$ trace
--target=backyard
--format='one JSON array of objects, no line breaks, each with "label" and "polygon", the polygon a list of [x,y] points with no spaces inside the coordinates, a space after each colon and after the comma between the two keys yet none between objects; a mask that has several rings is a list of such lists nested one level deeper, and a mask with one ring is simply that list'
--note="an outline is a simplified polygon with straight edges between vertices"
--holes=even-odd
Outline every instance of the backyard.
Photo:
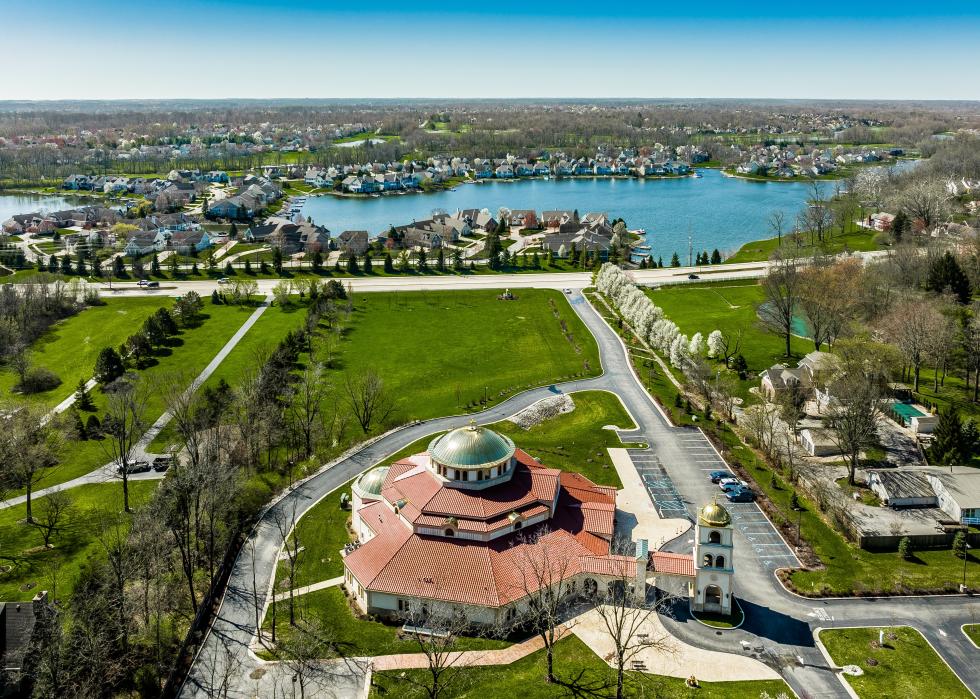
[{"label": "backyard", "polygon": [[973,695],[936,653],[920,633],[909,627],[884,628],[885,638],[883,645],[878,645],[879,627],[863,627],[861,628],[827,629],[820,632],[819,637],[837,666],[855,665],[864,673],[858,676],[843,676],[861,699],[879,699],[932,696],[947,699],[970,699]]}]

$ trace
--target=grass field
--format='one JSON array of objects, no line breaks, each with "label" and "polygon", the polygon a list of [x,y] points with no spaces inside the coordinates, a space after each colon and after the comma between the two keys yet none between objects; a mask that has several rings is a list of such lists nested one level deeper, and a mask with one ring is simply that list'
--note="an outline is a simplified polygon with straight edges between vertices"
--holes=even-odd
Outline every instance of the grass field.
[{"label": "grass field", "polygon": [[845,251],[867,251],[879,249],[879,245],[875,241],[875,237],[879,232],[860,228],[854,225],[843,236],[837,232],[826,242],[820,246],[805,245],[800,247],[790,241],[789,237],[784,235],[781,247],[778,238],[763,239],[746,243],[732,256],[724,260],[725,263],[742,263],[768,260],[776,250],[780,248],[795,256],[808,256],[820,251],[828,255]]},{"label": "grass field", "polygon": [[[870,643],[878,641],[879,628],[826,629],[820,632],[820,639],[837,665],[857,665],[865,673],[860,676],[843,676],[861,699],[881,699],[931,696],[946,699],[970,699],[973,695],[962,683],[917,631],[909,627],[885,628],[885,643],[879,648],[873,648]],[[868,663],[873,659],[877,664]]]},{"label": "grass field", "polygon": [[[0,510],[0,550],[4,555],[3,565],[11,565],[5,557],[10,556],[14,559],[12,570],[0,574],[0,598],[7,601],[28,600],[40,590],[44,589],[62,599],[67,598],[81,567],[88,559],[104,555],[98,537],[101,521],[108,516],[114,516],[123,512],[121,483],[112,482],[80,486],[70,491],[73,502],[63,530],[54,534],[51,540],[52,548],[44,549],[41,531],[23,522],[26,515],[26,505],[20,505]],[[151,481],[134,481],[129,484],[131,504],[134,508],[147,499],[158,483]],[[35,518],[44,498],[33,500]]]},{"label": "grass field", "polygon": [[[371,369],[381,376],[394,395],[399,396],[398,421],[449,415],[478,408],[485,397],[494,402],[527,388],[584,375],[597,375],[600,370],[598,351],[594,339],[558,291],[519,289],[516,301],[498,301],[496,291],[399,292],[356,295],[354,312],[342,346],[339,364],[344,371],[356,373]],[[568,337],[563,333],[562,320],[567,325]]]},{"label": "grass field", "polygon": [[[546,656],[543,649],[509,665],[467,668],[455,675],[455,680],[441,696],[447,699],[547,699],[562,697],[592,697],[597,698],[615,696],[616,672],[600,659],[578,637],[570,636],[555,644],[555,670],[560,683],[546,683]],[[787,686],[780,680],[718,683],[701,683],[700,689],[691,689],[685,686],[684,680],[627,671],[625,694],[629,697],[655,697],[659,699],[673,699],[697,697],[701,699],[758,699],[764,691],[773,697],[790,693]],[[424,670],[399,671],[375,673],[371,697],[380,699],[425,696],[401,678],[403,672],[424,683]]]},{"label": "grass field", "polygon": [[[150,366],[139,371],[140,376],[151,384],[156,381],[168,381],[177,378],[188,384],[197,376],[245,321],[254,309],[247,307],[212,305],[206,299],[201,323],[194,327],[183,329],[180,335],[171,339],[171,346],[159,349]],[[34,489],[38,489],[67,481],[91,471],[110,460],[98,442],[94,440],[71,442],[63,455],[59,465],[53,468]],[[154,391],[147,403],[146,418],[148,424],[156,420],[166,409],[162,392]],[[96,407],[95,414],[101,417],[106,405],[103,393],[98,388],[90,392]],[[22,490],[10,495],[22,494]],[[96,353],[103,348],[100,344]]]},{"label": "grass field", "polygon": [[696,332],[701,332],[705,340],[713,330],[718,329],[729,338],[740,329],[743,334],[742,353],[748,365],[750,380],[741,382],[739,396],[748,398],[748,388],[758,384],[757,374],[776,363],[788,361],[795,365],[795,359],[814,349],[812,341],[793,336],[791,344],[795,358],[786,360],[784,338],[762,329],[756,311],[758,305],[764,301],[764,291],[755,280],[704,284],[663,286],[658,290],[644,289],[652,301],[663,309],[668,318],[677,324],[681,332],[691,337]]},{"label": "grass field", "polygon": [[[88,380],[92,377],[95,361],[100,351],[107,346],[117,347],[142,326],[143,321],[159,308],[170,305],[170,300],[162,298],[137,298],[133,299],[107,299],[105,305],[86,308],[76,315],[55,324],[32,345],[30,355],[33,365],[51,370],[63,381],[56,389],[23,397],[16,395],[12,396],[52,408],[74,392],[80,379]],[[9,395],[17,380],[16,374],[8,367],[0,370],[0,395]]]},{"label": "grass field", "polygon": [[974,645],[980,648],[980,624],[968,624],[963,627],[964,634],[972,641]]}]

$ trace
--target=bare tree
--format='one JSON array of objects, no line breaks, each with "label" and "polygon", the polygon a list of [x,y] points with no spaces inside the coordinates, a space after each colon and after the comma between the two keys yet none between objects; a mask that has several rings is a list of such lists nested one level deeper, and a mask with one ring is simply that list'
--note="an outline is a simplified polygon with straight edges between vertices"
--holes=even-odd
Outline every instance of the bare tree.
[{"label": "bare tree", "polygon": [[347,375],[345,385],[348,402],[357,421],[366,435],[373,424],[378,423],[384,424],[396,409],[395,400],[386,389],[382,380],[373,370],[368,370],[360,375]]},{"label": "bare tree", "polygon": [[768,219],[769,226],[773,233],[775,233],[777,238],[778,244],[781,248],[785,216],[783,210],[776,210],[772,211]]},{"label": "bare tree", "polygon": [[346,659],[342,662],[330,665],[324,663],[323,659],[341,655],[341,648],[334,635],[333,629],[317,619],[306,619],[295,627],[291,633],[281,641],[278,648],[281,661],[290,674],[288,679],[298,687],[300,699],[305,699],[309,688],[312,696],[321,696],[326,688],[320,684],[333,684],[334,678],[347,674],[356,667],[356,661]]},{"label": "bare tree", "polygon": [[545,648],[547,663],[547,682],[554,682],[554,646],[558,639],[558,631],[576,597],[570,574],[571,558],[560,551],[550,548],[548,539],[549,530],[543,529],[519,539],[516,543],[515,559],[520,577],[520,592],[526,605],[520,619],[541,638]]},{"label": "bare tree", "polygon": [[128,537],[129,522],[116,514],[105,512],[99,519],[98,539],[105,554],[112,581],[113,604],[119,616],[118,622],[124,652],[128,650],[130,618],[126,589],[135,568],[135,558],[134,551]]},{"label": "bare tree", "polygon": [[296,624],[294,599],[295,577],[298,558],[301,549],[300,540],[296,526],[296,500],[292,499],[288,506],[285,502],[276,506],[272,513],[275,526],[278,533],[283,542],[283,550],[286,555],[287,567],[287,576],[289,587],[289,622],[292,627]]},{"label": "bare tree", "polygon": [[728,369],[732,358],[738,355],[741,349],[743,340],[743,332],[742,328],[738,328],[731,332],[722,334],[720,346],[726,367]]},{"label": "bare tree", "polygon": [[939,330],[944,320],[934,301],[926,299],[907,299],[895,305],[891,311],[881,320],[881,327],[885,334],[900,350],[907,364],[913,370],[914,390],[918,393],[921,366],[931,345],[932,338]]},{"label": "bare tree", "polygon": [[658,602],[653,590],[648,591],[646,584],[646,561],[633,555],[634,544],[627,540],[615,542],[612,550],[621,552],[611,562],[613,575],[604,589],[598,589],[595,609],[605,633],[612,643],[614,648],[612,662],[617,674],[616,697],[620,699],[624,696],[625,671],[635,658],[645,649],[668,653],[670,647],[667,642],[668,637],[665,632],[655,638],[643,630],[655,628],[648,624],[651,617],[665,604],[666,598]]},{"label": "bare tree", "polygon": [[49,546],[51,538],[56,532],[60,531],[73,506],[73,499],[67,490],[58,490],[50,493],[42,499],[38,506],[39,516],[30,522],[42,533],[44,547]]},{"label": "bare tree", "polygon": [[460,666],[461,652],[457,650],[459,637],[469,629],[469,623],[461,609],[452,604],[435,600],[412,601],[403,616],[407,635],[425,658],[427,671],[422,679],[409,673],[400,678],[422,692],[431,699],[438,699],[455,684],[461,675]]},{"label": "bare tree", "polygon": [[137,378],[132,380],[119,379],[106,387],[107,405],[102,427],[106,439],[100,440],[100,444],[121,477],[123,489],[125,511],[130,513],[128,479],[134,457],[141,437],[147,428],[146,419],[148,403],[152,391],[144,380]]},{"label": "bare tree", "polygon": [[811,236],[816,236],[817,243],[824,243],[834,221],[834,216],[829,202],[824,196],[818,180],[812,180],[810,184],[808,206],[799,214],[799,226],[802,230],[810,232]]},{"label": "bare tree", "polygon": [[771,331],[784,337],[785,343],[785,356],[791,356],[791,338],[794,332],[794,321],[800,297],[802,283],[796,260],[777,256],[771,263],[766,275],[762,281],[766,301],[760,306],[759,313],[763,325]]},{"label": "bare tree", "polygon": [[300,375],[299,380],[293,387],[293,394],[289,406],[289,413],[292,423],[299,431],[303,440],[304,457],[312,456],[321,421],[321,410],[323,402],[328,392],[328,386],[319,367],[308,365]]}]

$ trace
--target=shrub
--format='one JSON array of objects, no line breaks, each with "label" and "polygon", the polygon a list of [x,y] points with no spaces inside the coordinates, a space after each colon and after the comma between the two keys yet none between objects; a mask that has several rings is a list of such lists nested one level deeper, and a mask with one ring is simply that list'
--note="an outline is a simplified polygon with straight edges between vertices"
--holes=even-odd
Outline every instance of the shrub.
[{"label": "shrub", "polygon": [[17,385],[17,389],[24,394],[32,394],[47,391],[55,388],[61,384],[61,379],[51,371],[42,367],[37,367],[29,370],[25,376],[24,380]]},{"label": "shrub", "polygon": [[899,555],[905,560],[911,560],[914,555],[913,546],[910,538],[906,536],[901,539],[899,543],[898,550]]}]

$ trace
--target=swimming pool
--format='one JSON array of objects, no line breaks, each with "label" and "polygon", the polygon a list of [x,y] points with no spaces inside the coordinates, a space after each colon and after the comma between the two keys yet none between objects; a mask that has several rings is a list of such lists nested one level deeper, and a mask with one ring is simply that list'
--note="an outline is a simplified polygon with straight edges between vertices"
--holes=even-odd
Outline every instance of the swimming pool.
[{"label": "swimming pool", "polygon": [[897,402],[891,405],[892,410],[902,419],[903,424],[907,426],[911,424],[911,419],[915,417],[922,417],[926,415],[912,404]]}]

